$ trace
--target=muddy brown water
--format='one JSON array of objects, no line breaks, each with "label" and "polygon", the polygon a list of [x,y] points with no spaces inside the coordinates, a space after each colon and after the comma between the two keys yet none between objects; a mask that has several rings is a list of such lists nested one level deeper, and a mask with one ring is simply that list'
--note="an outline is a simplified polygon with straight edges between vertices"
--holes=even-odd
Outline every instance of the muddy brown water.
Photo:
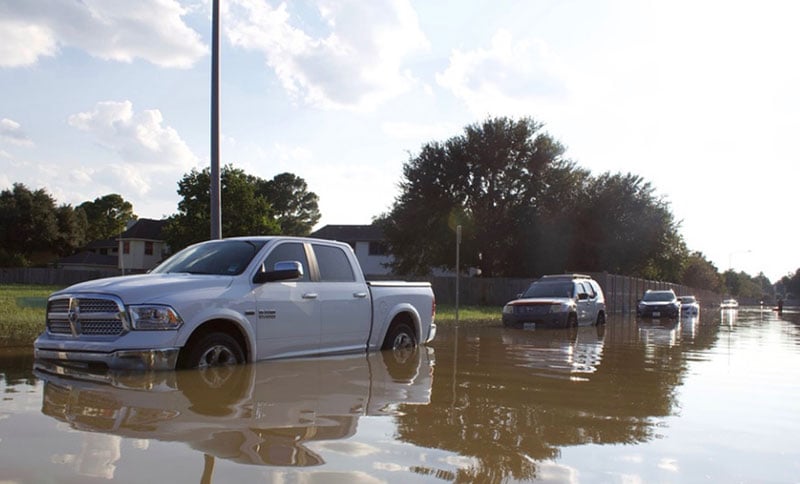
[{"label": "muddy brown water", "polygon": [[800,313],[743,308],[733,313],[705,309],[698,318],[669,321],[641,321],[615,314],[605,326],[562,330],[508,330],[498,326],[441,325],[435,343],[418,351],[266,362],[216,370],[138,374],[63,374],[34,371],[31,351],[26,348],[0,352],[0,482],[69,482],[409,482],[798,482],[800,463]]}]

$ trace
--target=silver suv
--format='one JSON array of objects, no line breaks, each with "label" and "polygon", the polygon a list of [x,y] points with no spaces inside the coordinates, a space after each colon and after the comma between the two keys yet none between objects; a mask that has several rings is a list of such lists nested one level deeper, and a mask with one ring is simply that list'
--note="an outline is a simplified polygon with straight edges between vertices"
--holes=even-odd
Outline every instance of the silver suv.
[{"label": "silver suv", "polygon": [[546,275],[532,283],[527,290],[516,299],[509,302],[504,306],[502,318],[504,326],[532,329],[540,327],[567,327],[605,323],[606,317],[605,299],[600,285],[588,275],[576,274],[564,274],[560,275]]}]

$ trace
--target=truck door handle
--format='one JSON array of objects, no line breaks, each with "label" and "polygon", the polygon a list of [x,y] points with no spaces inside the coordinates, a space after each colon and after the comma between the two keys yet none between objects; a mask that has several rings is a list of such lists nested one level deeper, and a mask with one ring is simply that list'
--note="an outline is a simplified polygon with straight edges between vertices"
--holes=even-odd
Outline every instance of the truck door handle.
[{"label": "truck door handle", "polygon": [[365,292],[355,292],[357,293],[353,293],[353,297],[358,298],[365,298],[367,297],[367,293]]},{"label": "truck door handle", "polygon": [[317,293],[306,293],[302,295],[302,298],[307,299],[315,299],[319,296],[318,295]]}]

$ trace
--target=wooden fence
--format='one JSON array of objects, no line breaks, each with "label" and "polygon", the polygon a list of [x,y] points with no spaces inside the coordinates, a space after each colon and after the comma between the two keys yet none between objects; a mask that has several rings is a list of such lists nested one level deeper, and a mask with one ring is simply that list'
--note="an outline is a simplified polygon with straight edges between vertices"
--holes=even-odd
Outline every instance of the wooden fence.
[{"label": "wooden fence", "polygon": [[[662,282],[605,273],[587,273],[597,281],[603,290],[609,312],[628,312],[635,311],[637,303],[647,289],[673,289],[677,295],[695,295],[703,306],[718,306],[722,298],[714,292],[671,283]],[[459,305],[482,305],[499,306],[504,304],[526,290],[535,279],[519,278],[472,278],[462,277],[459,282],[460,295],[459,296]],[[435,277],[431,279],[438,304],[455,305],[455,277]]]},{"label": "wooden fence", "polygon": [[[599,283],[605,295],[608,311],[623,313],[634,311],[639,300],[646,289],[673,289],[677,295],[695,295],[703,306],[718,306],[722,298],[714,292],[675,284],[604,273],[587,273]],[[460,293],[459,304],[463,306],[471,305],[500,306],[524,292],[534,279],[530,278],[496,278],[462,277],[459,282]],[[0,283],[10,283],[66,286],[88,280],[119,275],[119,270],[76,270],[41,268],[0,268]],[[455,305],[455,277],[434,277],[429,279],[433,287],[438,304]]]}]

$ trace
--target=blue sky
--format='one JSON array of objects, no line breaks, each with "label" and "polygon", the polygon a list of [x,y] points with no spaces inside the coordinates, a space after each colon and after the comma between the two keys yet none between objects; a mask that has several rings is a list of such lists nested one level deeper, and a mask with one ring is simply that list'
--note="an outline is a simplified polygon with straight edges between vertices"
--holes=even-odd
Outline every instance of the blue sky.
[{"label": "blue sky", "polygon": [[[366,224],[387,210],[397,195],[402,166],[425,142],[445,140],[489,116],[531,116],[567,148],[567,156],[591,172],[633,172],[646,178],[669,203],[690,249],[702,251],[722,271],[730,266],[754,275],[762,271],[773,280],[800,268],[800,251],[796,250],[798,176],[796,134],[800,129],[800,65],[794,61],[800,40],[800,4],[789,1],[592,1],[433,1],[383,0],[311,1],[221,0],[221,160],[265,179],[287,170],[304,178],[320,198],[321,224]],[[47,190],[61,203],[77,204],[110,193],[121,193],[140,217],[159,218],[177,211],[177,182],[188,170],[209,166],[210,5],[208,1],[144,0],[0,0],[0,190],[16,182]]]}]

